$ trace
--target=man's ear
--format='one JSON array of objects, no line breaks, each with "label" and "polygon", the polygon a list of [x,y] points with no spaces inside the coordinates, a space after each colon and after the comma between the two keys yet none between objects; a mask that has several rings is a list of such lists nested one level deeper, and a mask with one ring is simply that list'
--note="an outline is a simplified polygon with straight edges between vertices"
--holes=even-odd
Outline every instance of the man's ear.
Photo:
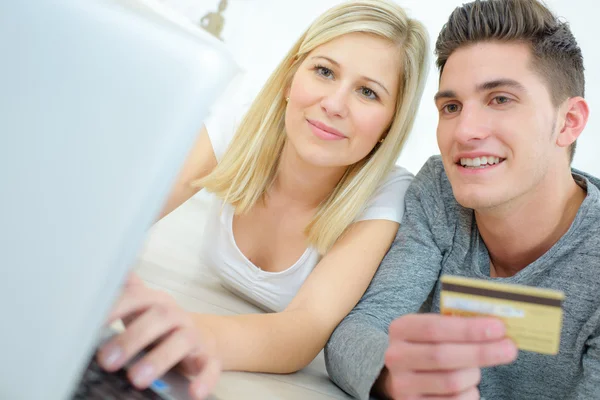
[{"label": "man's ear", "polygon": [[567,100],[565,104],[561,108],[564,113],[564,120],[563,125],[557,137],[556,142],[559,147],[567,147],[577,140],[587,123],[589,115],[589,108],[587,103],[583,97],[574,97]]}]

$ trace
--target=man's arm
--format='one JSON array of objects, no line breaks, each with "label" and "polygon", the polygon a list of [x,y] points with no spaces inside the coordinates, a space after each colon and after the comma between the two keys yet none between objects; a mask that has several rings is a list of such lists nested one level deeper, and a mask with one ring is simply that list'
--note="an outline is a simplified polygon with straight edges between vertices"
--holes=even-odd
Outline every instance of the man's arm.
[{"label": "man's arm", "polygon": [[406,208],[405,215],[391,248],[383,260],[364,296],[357,305],[335,330],[325,348],[325,359],[328,372],[332,380],[346,392],[359,399],[368,399],[372,388],[384,365],[384,354],[388,345],[388,329],[391,322],[397,317],[405,314],[418,312],[437,282],[441,268],[442,254],[432,229],[432,223],[446,225],[445,214],[440,211],[436,171],[428,161],[419,173],[407,191],[405,200]]}]

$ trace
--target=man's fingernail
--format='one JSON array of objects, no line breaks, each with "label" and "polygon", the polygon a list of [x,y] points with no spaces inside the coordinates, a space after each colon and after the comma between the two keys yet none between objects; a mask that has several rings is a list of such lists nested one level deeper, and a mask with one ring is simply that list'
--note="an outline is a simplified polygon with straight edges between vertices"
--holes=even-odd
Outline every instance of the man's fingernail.
[{"label": "man's fingernail", "polygon": [[119,346],[113,345],[109,345],[109,346],[106,350],[105,348],[104,356],[102,362],[105,367],[112,367],[116,365],[120,359],[122,355],[122,351]]},{"label": "man's fingernail", "polygon": [[493,331],[492,330],[490,327],[486,327],[484,331],[484,336],[487,340],[488,339],[492,336]]},{"label": "man's fingernail", "polygon": [[145,387],[150,384],[153,379],[152,375],[153,373],[153,369],[151,365],[147,364],[144,364],[138,368],[137,367],[133,377],[133,382],[136,387]]},{"label": "man's fingernail", "polygon": [[485,330],[485,337],[486,339],[497,338],[499,335],[500,329],[499,329],[495,327],[487,327]]},{"label": "man's fingernail", "polygon": [[496,346],[495,350],[495,354],[494,356],[497,361],[503,363],[511,361],[518,355],[518,351],[515,345],[509,340],[505,339]]},{"label": "man's fingernail", "polygon": [[508,358],[513,359],[514,359],[519,356],[518,355],[518,349],[515,343],[514,343],[511,339],[506,347],[505,345],[505,354]]},{"label": "man's fingernail", "polygon": [[504,326],[502,322],[498,321],[487,325],[484,332],[485,338],[489,339],[492,338],[496,338],[500,336],[501,336],[504,331]]}]

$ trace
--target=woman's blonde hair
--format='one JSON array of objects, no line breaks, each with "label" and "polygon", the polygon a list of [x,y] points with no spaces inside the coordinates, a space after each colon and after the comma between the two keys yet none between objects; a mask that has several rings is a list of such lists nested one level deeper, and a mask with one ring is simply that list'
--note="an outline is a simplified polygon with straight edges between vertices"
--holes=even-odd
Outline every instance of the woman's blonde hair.
[{"label": "woman's blonde hair", "polygon": [[240,124],[232,141],[219,164],[210,174],[197,183],[235,207],[235,213],[244,213],[266,194],[276,175],[280,157],[286,138],[284,122],[286,105],[285,94],[299,66],[313,49],[345,34],[360,32],[372,34],[394,42],[401,49],[402,65],[395,115],[383,143],[376,145],[367,157],[348,167],[347,171],[331,193],[320,205],[312,220],[305,229],[309,246],[314,246],[322,255],[328,250],[363,210],[377,188],[393,167],[412,128],[420,101],[428,68],[428,33],[421,23],[408,17],[401,7],[388,0],[361,0],[343,3],[330,9],[316,19],[296,43],[272,74],[250,107]]}]

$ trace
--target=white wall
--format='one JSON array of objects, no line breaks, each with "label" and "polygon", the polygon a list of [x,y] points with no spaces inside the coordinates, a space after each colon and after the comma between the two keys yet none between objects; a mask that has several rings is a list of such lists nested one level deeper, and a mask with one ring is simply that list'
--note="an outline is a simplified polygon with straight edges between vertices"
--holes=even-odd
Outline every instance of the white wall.
[{"label": "white wall", "polygon": [[[298,37],[316,16],[341,0],[229,0],[225,15],[224,41],[250,77],[247,83],[250,93],[256,92]],[[586,70],[586,98],[590,104],[591,114],[587,127],[579,140],[578,149],[573,166],[600,177],[600,162],[596,161],[596,152],[600,151],[600,100],[600,47],[597,43],[596,31],[597,17],[593,7],[593,0],[546,0],[547,4],[558,14],[568,20],[583,52]],[[398,163],[416,173],[430,155],[439,153],[435,137],[437,114],[432,98],[437,89],[438,74],[434,65],[432,52],[432,63],[427,84],[415,127]],[[397,0],[411,16],[420,20],[427,26],[433,44],[440,29],[453,9],[468,0]],[[161,0],[194,21],[198,21],[206,12],[216,10],[219,0]]]}]

